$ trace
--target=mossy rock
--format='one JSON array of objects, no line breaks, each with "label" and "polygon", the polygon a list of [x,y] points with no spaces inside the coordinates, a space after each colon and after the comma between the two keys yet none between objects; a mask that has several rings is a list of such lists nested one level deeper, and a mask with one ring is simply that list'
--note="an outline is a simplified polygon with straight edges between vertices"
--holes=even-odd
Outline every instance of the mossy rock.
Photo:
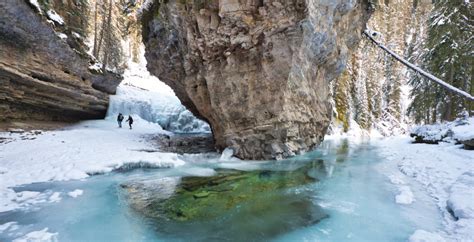
[{"label": "mossy rock", "polygon": [[192,196],[195,196],[193,197],[197,199],[201,198],[204,198],[209,196],[210,192],[206,191],[202,191],[198,193],[196,193]]},{"label": "mossy rock", "polygon": [[[328,217],[326,213],[312,201],[314,196],[310,189],[306,191],[305,186],[318,181],[319,174],[324,174],[324,163],[320,160],[315,160],[300,168],[292,171],[276,171],[270,170],[244,171],[229,169],[216,169],[216,175],[209,177],[187,177],[181,178],[174,188],[174,192],[168,196],[163,197],[163,183],[153,185],[151,189],[142,191],[146,196],[134,196],[129,203],[138,212],[156,222],[157,229],[162,233],[172,236],[178,235],[194,240],[207,240],[210,234],[215,238],[226,238],[230,236],[244,240],[248,238],[265,240],[272,236],[301,227],[308,226]],[[129,185],[127,192],[134,192]],[[132,199],[143,199],[138,202]],[[153,195],[154,191],[159,194]]]},{"label": "mossy rock", "polygon": [[269,170],[257,171],[243,171],[228,169],[216,169],[216,176],[206,177],[183,177],[176,190],[175,194],[168,199],[154,201],[153,209],[160,207],[159,211],[165,211],[163,215],[169,219],[180,221],[209,220],[215,219],[224,215],[232,210],[237,206],[244,204],[250,206],[259,207],[263,209],[272,205],[273,200],[278,199],[283,199],[281,193],[286,189],[305,185],[318,181],[315,177],[308,174],[312,167],[320,165],[320,161],[315,161],[309,165],[294,171],[273,171]]}]

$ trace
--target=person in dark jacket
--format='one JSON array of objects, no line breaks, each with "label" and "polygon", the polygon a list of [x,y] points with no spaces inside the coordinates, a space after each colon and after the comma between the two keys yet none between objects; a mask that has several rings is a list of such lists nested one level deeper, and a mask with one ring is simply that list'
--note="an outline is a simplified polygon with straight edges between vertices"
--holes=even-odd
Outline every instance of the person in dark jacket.
[{"label": "person in dark jacket", "polygon": [[130,130],[131,128],[132,130],[133,119],[130,114],[128,118],[128,119],[125,121],[129,123]]},{"label": "person in dark jacket", "polygon": [[119,112],[117,119],[117,123],[118,121],[119,128],[122,128],[122,122],[124,118],[124,116],[120,113]]}]

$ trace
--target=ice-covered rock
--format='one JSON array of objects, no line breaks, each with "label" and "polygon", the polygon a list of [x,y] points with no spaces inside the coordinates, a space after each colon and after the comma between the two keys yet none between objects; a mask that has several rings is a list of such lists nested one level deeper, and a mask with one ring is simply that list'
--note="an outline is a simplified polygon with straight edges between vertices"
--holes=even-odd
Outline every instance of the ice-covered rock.
[{"label": "ice-covered rock", "polygon": [[437,144],[443,141],[453,141],[458,142],[464,144],[466,149],[474,149],[474,117],[462,117],[464,118],[459,118],[452,122],[446,122],[438,124],[416,126],[410,131],[410,136],[415,138],[415,142],[420,143]]}]

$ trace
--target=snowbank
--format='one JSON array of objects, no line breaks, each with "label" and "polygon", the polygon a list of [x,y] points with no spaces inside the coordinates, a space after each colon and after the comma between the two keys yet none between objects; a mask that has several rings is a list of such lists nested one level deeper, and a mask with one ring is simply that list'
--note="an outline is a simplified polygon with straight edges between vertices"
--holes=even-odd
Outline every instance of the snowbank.
[{"label": "snowbank", "polygon": [[462,125],[456,126],[452,128],[453,136],[454,139],[460,141],[465,141],[474,139],[474,117],[468,119],[466,125]]},{"label": "snowbank", "polygon": [[[452,211],[453,215],[458,219],[474,219],[474,174],[472,171],[465,173],[458,178],[449,189],[449,197],[447,203],[448,208]],[[474,166],[474,164],[471,165]]]},{"label": "snowbank", "polygon": [[11,142],[0,145],[0,166],[3,171],[0,175],[0,212],[16,209],[40,202],[51,202],[60,200],[60,194],[48,194],[47,198],[40,194],[32,192],[15,193],[10,187],[37,182],[60,181],[85,178],[92,174],[98,174],[111,171],[127,164],[144,163],[154,167],[171,167],[184,164],[177,154],[167,153],[157,153],[143,152],[143,150],[156,149],[151,144],[146,142],[144,136],[160,133],[169,133],[162,130],[159,125],[148,122],[136,117],[133,130],[126,128],[118,129],[116,121],[110,119],[94,121],[87,121],[63,130],[44,132],[40,135],[35,135],[31,133],[0,133],[0,137],[11,139]]},{"label": "snowbank", "polygon": [[468,117],[458,119],[452,122],[447,122],[438,124],[428,125],[423,125],[414,127],[411,131],[411,135],[417,137],[418,141],[437,143],[440,141],[464,141],[474,139],[474,117],[466,118]]},{"label": "snowbank", "polygon": [[409,241],[412,242],[445,242],[446,240],[439,235],[435,233],[428,232],[423,230],[416,230],[414,234],[410,236]]},{"label": "snowbank", "polygon": [[[462,149],[462,145],[457,145],[443,142],[438,145],[422,144],[413,144],[410,137],[391,137],[374,143],[380,147],[381,155],[387,159],[383,164],[392,162],[399,171],[389,177],[390,181],[398,186],[400,193],[396,197],[396,201],[407,206],[416,201],[413,199],[421,192],[427,194],[437,206],[443,219],[443,231],[430,232],[418,230],[410,237],[409,241],[474,241],[474,152]],[[414,190],[410,187],[415,185],[420,188]]]},{"label": "snowbank", "polygon": [[367,130],[360,127],[356,121],[350,119],[350,128],[346,133],[341,125],[336,125],[334,122],[330,127],[330,131],[325,135],[324,140],[331,140],[336,142],[340,142],[342,140],[346,140],[351,143],[358,144],[371,141],[369,140],[375,140],[385,137],[375,129]]}]

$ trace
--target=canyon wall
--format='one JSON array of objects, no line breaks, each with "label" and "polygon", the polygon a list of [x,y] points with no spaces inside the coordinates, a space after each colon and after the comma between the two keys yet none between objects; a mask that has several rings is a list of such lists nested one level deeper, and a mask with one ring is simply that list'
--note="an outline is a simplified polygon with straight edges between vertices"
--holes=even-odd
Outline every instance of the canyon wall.
[{"label": "canyon wall", "polygon": [[142,13],[143,34],[149,70],[172,88],[185,106],[198,116],[210,123],[218,148],[232,147],[238,157],[248,159],[279,159],[306,151],[321,143],[330,122],[332,110],[330,84],[343,71],[351,49],[357,46],[372,8],[367,0],[273,0],[239,0],[171,1],[155,1]]},{"label": "canyon wall", "polygon": [[[74,120],[100,118],[104,117],[108,104],[108,95],[114,92],[122,77],[111,73],[104,74],[92,73],[89,68],[91,57],[86,54],[74,40],[82,37],[78,30],[67,28],[67,23],[55,12],[41,10],[39,6],[23,0],[1,0],[0,6],[0,120]],[[73,21],[78,20],[72,17]]]}]

